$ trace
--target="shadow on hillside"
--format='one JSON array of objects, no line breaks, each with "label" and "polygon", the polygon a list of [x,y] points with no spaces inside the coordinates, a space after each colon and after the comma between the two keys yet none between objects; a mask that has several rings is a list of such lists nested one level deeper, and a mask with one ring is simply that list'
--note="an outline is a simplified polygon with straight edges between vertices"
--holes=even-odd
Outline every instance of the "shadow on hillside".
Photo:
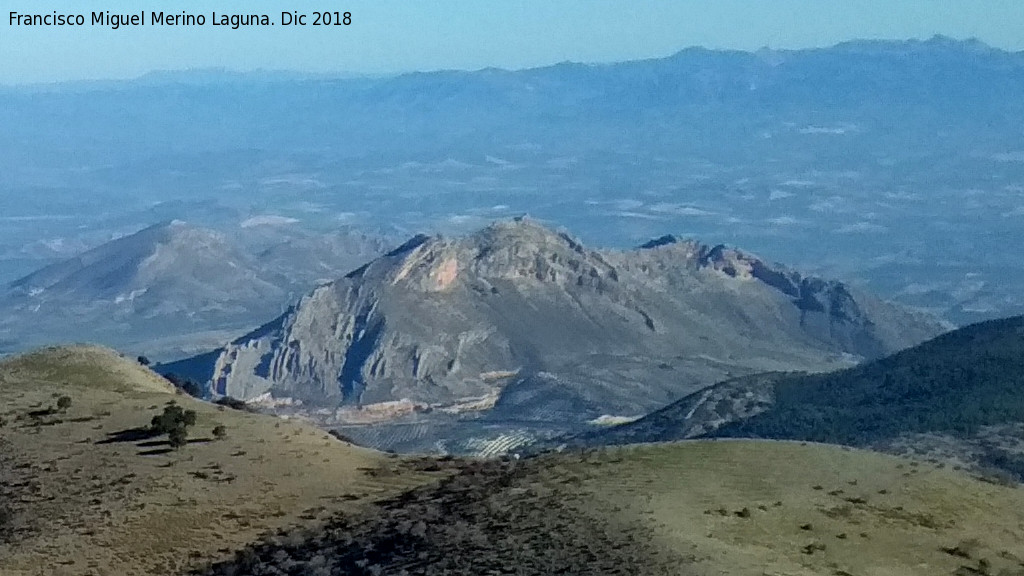
[{"label": "shadow on hillside", "polygon": [[[137,453],[141,456],[150,456],[170,453],[173,451],[168,440],[155,440],[137,443],[137,447],[142,448],[152,448],[149,450],[144,450]],[[186,444],[205,444],[213,441],[213,438],[197,438],[188,440]]]},{"label": "shadow on hillside", "polygon": [[151,439],[160,435],[160,433],[147,427],[136,427],[114,432],[108,433],[106,439],[96,441],[95,444],[109,444],[114,443],[137,442]]},{"label": "shadow on hillside", "polygon": [[[168,439],[156,439],[164,434],[147,427],[136,427],[108,433],[107,438],[95,442],[94,444],[135,443],[138,448],[147,448],[137,453],[141,456],[151,456],[165,454],[173,452]],[[203,444],[213,442],[214,438],[202,437],[187,440],[187,444]]]},{"label": "shadow on hillside", "polygon": [[[152,440],[150,441],[139,442],[136,446],[142,448],[151,448],[161,446],[169,446],[170,442],[167,440]],[[213,438],[196,438],[187,440],[187,444],[205,444],[213,441]]]},{"label": "shadow on hillside", "polygon": [[235,552],[235,558],[194,569],[189,576],[224,576],[240,574],[416,574],[424,576],[459,574],[518,574],[524,576],[630,574],[634,576],[675,576],[692,573],[687,566],[693,560],[677,553],[654,537],[654,528],[643,521],[595,511],[585,497],[570,490],[555,490],[556,484],[579,480],[569,469],[558,470],[558,480],[545,480],[545,490],[534,489],[539,479],[535,472],[504,462],[466,463],[457,475],[377,503],[364,513],[339,515],[313,530],[300,529],[271,536]]},{"label": "shadow on hillside", "polygon": [[142,448],[149,448],[161,446],[169,446],[169,441],[165,440],[155,440],[151,441],[140,442],[135,446]]}]

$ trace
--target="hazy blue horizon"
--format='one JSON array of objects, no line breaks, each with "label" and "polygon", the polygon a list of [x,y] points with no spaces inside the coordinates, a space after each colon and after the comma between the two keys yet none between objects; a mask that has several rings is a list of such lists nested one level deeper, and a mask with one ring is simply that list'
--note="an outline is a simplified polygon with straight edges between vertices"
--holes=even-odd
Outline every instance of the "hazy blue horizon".
[{"label": "hazy blue horizon", "polygon": [[461,72],[473,72],[489,69],[512,71],[528,70],[548,67],[566,63],[590,65],[601,65],[670,57],[686,50],[697,49],[726,52],[731,51],[754,53],[764,50],[772,50],[782,52],[833,48],[845,44],[859,42],[922,42],[942,38],[957,42],[980,42],[993,49],[1013,53],[1024,53],[1024,48],[1016,50],[994,46],[976,37],[954,38],[939,33],[929,38],[853,38],[825,45],[794,48],[762,47],[755,49],[731,48],[718,48],[699,45],[684,46],[667,53],[632,58],[592,61],[566,59],[516,67],[492,65],[470,68],[443,67],[376,72],[363,72],[346,70],[324,71],[261,67],[249,68],[234,68],[222,66],[167,68],[155,68],[136,75],[87,78],[76,78],[19,82],[0,82],[0,86],[10,88],[28,88],[80,84],[129,82],[161,77],[217,75],[217,80],[232,76],[253,77],[263,75],[269,78],[327,79],[386,78],[410,74],[452,71]]},{"label": "hazy blue horizon", "polygon": [[[241,72],[260,70],[335,75],[385,75],[445,69],[472,70],[491,67],[519,70],[567,61],[594,63],[664,57],[689,47],[753,51],[761,48],[794,49],[825,47],[852,40],[924,40],[940,34],[955,39],[975,38],[992,47],[1012,51],[1024,51],[1024,3],[1004,0],[952,3],[929,0],[854,0],[850,1],[780,0],[767,4],[725,0],[709,5],[703,2],[654,0],[640,4],[611,0],[549,2],[524,0],[494,4],[463,0],[439,0],[429,3],[403,3],[385,0],[353,0],[336,9],[351,11],[354,23],[347,27],[296,27],[276,26],[233,30],[221,27],[53,28],[11,26],[9,17],[0,21],[0,53],[6,56],[0,84],[27,84],[71,81],[132,79],[156,71],[222,69]],[[23,13],[88,13],[94,9],[120,13],[178,9],[171,6],[115,0],[86,8],[73,0],[48,0],[11,6],[10,10]],[[274,15],[297,7],[274,0],[225,1],[205,3],[196,13],[260,12]]]}]

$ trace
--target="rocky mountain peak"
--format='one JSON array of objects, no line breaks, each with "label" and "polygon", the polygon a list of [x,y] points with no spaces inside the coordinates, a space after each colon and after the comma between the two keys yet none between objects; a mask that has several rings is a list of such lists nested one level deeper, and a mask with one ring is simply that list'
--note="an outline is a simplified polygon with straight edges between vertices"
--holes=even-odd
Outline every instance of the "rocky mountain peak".
[{"label": "rocky mountain peak", "polygon": [[617,271],[598,252],[587,249],[567,233],[557,232],[530,218],[521,217],[496,222],[469,236],[454,239],[437,236],[418,235],[387,254],[348,275],[349,280],[358,279],[362,282],[382,280],[393,286],[403,286],[420,292],[438,292],[451,290],[460,284],[490,292],[494,281],[509,281],[521,284],[548,282],[564,285],[595,285],[603,281],[618,281]]},{"label": "rocky mountain peak", "polygon": [[757,266],[764,266],[763,262],[755,256],[735,248],[729,247],[723,244],[710,245],[691,239],[682,239],[673,235],[665,235],[646,242],[638,248],[642,259],[650,259],[663,255],[677,261],[681,260],[690,263],[694,268],[714,270],[732,278],[750,279],[754,277],[753,269]]},{"label": "rocky mountain peak", "polygon": [[618,281],[618,272],[598,252],[587,249],[577,240],[565,232],[557,232],[533,220],[526,218],[496,222],[467,239],[467,247],[472,258],[470,269],[479,277],[486,280],[506,280],[522,283],[547,282],[564,285],[597,285],[603,280]]},{"label": "rocky mountain peak", "polygon": [[651,263],[659,261],[667,261],[675,264],[687,264],[693,267],[699,267],[708,265],[707,256],[713,252],[714,248],[697,240],[681,238],[675,235],[667,234],[649,241],[641,245],[635,250],[629,252],[628,259],[646,263]]},{"label": "rocky mountain peak", "polygon": [[542,223],[528,216],[521,216],[513,218],[498,220],[467,237],[468,242],[482,246],[506,244],[536,245],[557,244],[569,241],[575,243],[567,234],[556,232]]},{"label": "rocky mountain peak", "polygon": [[[659,238],[637,251],[592,251],[569,235],[523,218],[498,222],[465,237],[418,236],[341,279],[314,291],[281,317],[215,353],[202,370],[218,393],[250,398],[269,392],[317,404],[389,402],[406,398],[425,403],[454,402],[498,394],[507,382],[488,375],[515,375],[525,387],[563,386],[608,414],[641,409],[724,377],[778,368],[821,369],[845,362],[846,355],[873,357],[937,334],[941,326],[837,283],[802,275],[732,248],[669,237]],[[532,380],[531,374],[554,373],[554,380]]]},{"label": "rocky mountain peak", "polygon": [[756,277],[755,269],[766,268],[765,264],[757,257],[737,249],[728,247],[722,244],[710,247],[701,245],[699,249],[697,263],[699,267],[712,269],[734,278],[751,279]]},{"label": "rocky mountain peak", "polygon": [[627,255],[647,264],[655,262],[666,261],[676,265],[687,264],[693,269],[714,272],[727,277],[745,280],[759,280],[791,297],[799,296],[798,286],[803,279],[800,275],[778,264],[770,263],[749,252],[722,244],[712,245],[691,239],[681,239],[672,235],[665,235],[642,244],[638,250]]}]

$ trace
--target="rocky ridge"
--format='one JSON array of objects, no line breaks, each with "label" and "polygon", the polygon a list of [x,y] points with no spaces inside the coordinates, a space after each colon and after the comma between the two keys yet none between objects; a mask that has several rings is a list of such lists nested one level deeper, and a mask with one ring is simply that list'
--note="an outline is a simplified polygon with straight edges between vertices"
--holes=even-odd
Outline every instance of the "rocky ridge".
[{"label": "rocky ridge", "polygon": [[[582,407],[580,418],[611,414],[639,414],[660,407],[685,394],[726,378],[773,370],[832,368],[915,344],[944,330],[938,322],[858,292],[841,283],[806,277],[738,250],[665,237],[632,251],[590,250],[566,233],[553,231],[527,218],[495,223],[465,238],[415,236],[403,245],[334,282],[317,288],[277,319],[206,357],[162,367],[210,379],[215,393],[251,399],[268,393],[318,406],[363,405],[404,399],[436,406],[502,391],[502,397],[531,388],[530,398],[549,394]],[[528,414],[499,399],[493,410],[505,410],[519,417],[545,418],[545,402],[534,402]]]}]

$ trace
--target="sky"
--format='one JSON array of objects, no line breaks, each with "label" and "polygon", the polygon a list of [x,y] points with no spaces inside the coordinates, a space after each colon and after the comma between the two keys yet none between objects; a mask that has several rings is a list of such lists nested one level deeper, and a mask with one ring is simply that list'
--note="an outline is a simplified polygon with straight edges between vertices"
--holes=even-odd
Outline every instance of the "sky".
[{"label": "sky", "polygon": [[[801,48],[825,46],[852,39],[924,39],[940,34],[956,38],[977,38],[993,46],[1015,51],[1024,50],[1024,0],[1007,0],[553,0],[211,0],[94,0],[0,0],[0,83],[9,84],[137,77],[151,71],[203,68],[286,70],[322,73],[387,74],[420,70],[534,67],[563,61],[604,62],[665,56],[690,46],[750,50],[761,48]],[[142,27],[113,29],[97,26],[73,27],[30,27],[10,25],[10,11],[26,14],[81,13],[88,19],[92,10],[125,13],[160,11],[179,13],[182,9],[207,17],[206,27]],[[352,13],[351,26],[313,27],[281,26],[281,11],[311,12],[324,8]],[[277,23],[271,27],[242,29],[209,25],[213,13],[266,13]]]}]

